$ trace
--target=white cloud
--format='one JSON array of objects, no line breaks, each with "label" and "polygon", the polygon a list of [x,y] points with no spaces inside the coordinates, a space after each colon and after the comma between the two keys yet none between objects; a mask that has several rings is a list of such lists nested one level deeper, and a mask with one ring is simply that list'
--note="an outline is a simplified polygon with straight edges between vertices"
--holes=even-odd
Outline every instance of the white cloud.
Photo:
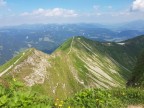
[{"label": "white cloud", "polygon": [[94,5],[93,7],[95,10],[99,10],[100,6],[98,5]]},{"label": "white cloud", "polygon": [[132,5],[132,10],[137,11],[144,11],[144,0],[135,0]]},{"label": "white cloud", "polygon": [[106,7],[109,9],[110,9],[114,8],[111,6]]},{"label": "white cloud", "polygon": [[74,17],[78,15],[79,14],[75,14],[77,13],[73,10],[65,9],[61,8],[47,9],[40,8],[36,10],[35,10],[32,12],[25,12],[20,15],[23,16],[38,16],[53,17]]},{"label": "white cloud", "polygon": [[8,3],[6,1],[2,0],[0,0],[0,7],[4,6]]}]

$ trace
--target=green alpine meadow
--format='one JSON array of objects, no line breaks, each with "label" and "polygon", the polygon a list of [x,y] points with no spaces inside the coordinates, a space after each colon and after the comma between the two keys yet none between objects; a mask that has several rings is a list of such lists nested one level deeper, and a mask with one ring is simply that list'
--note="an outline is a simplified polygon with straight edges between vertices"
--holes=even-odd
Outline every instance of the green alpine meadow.
[{"label": "green alpine meadow", "polygon": [[96,41],[86,38],[82,36],[74,36],[66,41],[58,47],[55,51],[50,54],[48,54],[34,48],[29,48],[24,51],[20,52],[15,57],[8,61],[4,64],[0,66],[0,107],[5,108],[119,108],[129,108],[132,106],[130,105],[142,108],[144,104],[144,64],[144,35],[123,41],[117,42],[110,42]]}]

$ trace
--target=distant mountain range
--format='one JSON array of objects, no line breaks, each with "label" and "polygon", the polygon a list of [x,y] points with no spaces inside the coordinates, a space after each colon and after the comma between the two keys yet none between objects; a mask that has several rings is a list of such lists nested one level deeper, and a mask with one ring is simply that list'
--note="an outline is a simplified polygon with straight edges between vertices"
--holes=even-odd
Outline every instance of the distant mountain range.
[{"label": "distant mountain range", "polygon": [[83,89],[88,88],[109,88],[107,89],[118,87],[124,88],[128,80],[132,75],[132,71],[136,63],[137,57],[144,47],[144,36],[140,36],[135,38],[120,42],[104,42],[94,41],[80,36],[76,36],[78,37],[73,37],[69,39],[59,46],[53,53],[49,55],[33,48],[31,48],[19,54],[15,57],[0,67],[0,77],[4,79],[9,82],[13,79],[23,82],[25,86],[29,86],[34,91],[53,97],[65,98]]},{"label": "distant mountain range", "polygon": [[143,32],[144,26],[144,20],[135,20],[137,21],[133,21],[125,23],[119,27],[119,29],[124,30],[142,30]]},{"label": "distant mountain range", "polygon": [[114,26],[98,24],[82,24],[84,23],[78,24],[43,24],[25,25],[6,27],[1,27],[0,30],[0,65],[1,65],[6,62],[11,58],[18,54],[19,52],[23,51],[28,48],[35,48],[49,54],[53,52],[58,46],[64,42],[69,38],[73,36],[83,36],[85,37],[93,40],[104,41],[116,42],[121,41],[138,36],[144,34],[143,23],[144,21],[134,21],[136,22],[132,22],[116,25]]}]

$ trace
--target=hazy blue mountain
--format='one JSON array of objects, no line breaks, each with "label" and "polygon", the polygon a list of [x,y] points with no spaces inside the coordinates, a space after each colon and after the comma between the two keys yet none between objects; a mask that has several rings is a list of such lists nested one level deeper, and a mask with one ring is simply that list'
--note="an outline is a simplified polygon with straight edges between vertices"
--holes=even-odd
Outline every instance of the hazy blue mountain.
[{"label": "hazy blue mountain", "polygon": [[143,32],[144,28],[144,20],[135,20],[137,21],[133,21],[125,23],[122,25],[121,25],[119,29],[126,30],[142,30]]},{"label": "hazy blue mountain", "polygon": [[96,24],[86,24],[83,23],[79,24],[41,24],[25,25],[6,27],[0,28],[0,64],[2,64],[4,63],[11,58],[20,51],[22,51],[25,49],[33,47],[37,49],[45,52],[50,54],[52,52],[61,44],[69,38],[73,36],[84,36],[88,38],[93,40],[104,41],[120,41],[125,40],[130,38],[135,37],[144,33],[143,31],[135,30],[116,30],[118,31],[108,28],[110,29],[105,28],[107,27],[106,25]]}]

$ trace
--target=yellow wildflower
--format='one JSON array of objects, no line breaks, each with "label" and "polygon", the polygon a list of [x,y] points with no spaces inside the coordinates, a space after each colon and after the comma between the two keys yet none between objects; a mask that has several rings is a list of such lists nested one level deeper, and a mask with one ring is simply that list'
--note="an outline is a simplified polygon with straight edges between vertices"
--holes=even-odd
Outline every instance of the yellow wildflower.
[{"label": "yellow wildflower", "polygon": [[14,79],[13,77],[13,81],[16,81],[15,77]]},{"label": "yellow wildflower", "polygon": [[59,104],[59,107],[63,106],[61,105],[63,104]]}]

